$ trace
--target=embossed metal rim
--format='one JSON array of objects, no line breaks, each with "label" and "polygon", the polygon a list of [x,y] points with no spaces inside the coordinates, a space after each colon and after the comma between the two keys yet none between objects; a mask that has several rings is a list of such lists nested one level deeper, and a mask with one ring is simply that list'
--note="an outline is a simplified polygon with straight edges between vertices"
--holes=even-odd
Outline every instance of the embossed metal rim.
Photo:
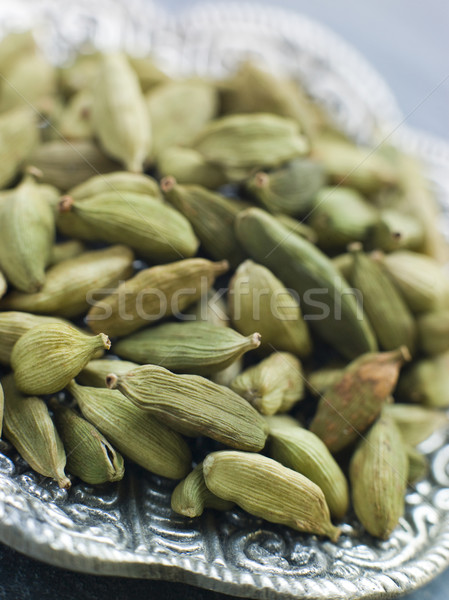
[{"label": "embossed metal rim", "polygon": [[[256,598],[301,598],[315,600],[391,597],[409,591],[433,578],[449,564],[449,523],[442,528],[432,547],[418,558],[385,573],[371,571],[356,582],[318,578],[255,574],[245,570],[231,569],[226,565],[175,554],[168,556],[144,554],[116,549],[106,542],[65,530],[58,525],[50,527],[51,505],[43,506],[43,501],[13,487],[12,483],[0,495],[0,541],[30,556],[58,566],[95,574],[168,579],[192,584],[230,594]],[[152,38],[153,48],[178,67],[183,66],[182,53],[193,34],[198,36],[212,26],[249,28],[269,31],[270,36],[277,35],[290,40],[301,35],[302,42],[319,57],[326,60],[346,84],[355,90],[377,116],[381,127],[378,133],[381,137],[393,131],[403,118],[390,91],[382,79],[357,52],[325,27],[308,18],[282,10],[254,5],[220,3],[196,7],[184,15],[182,21],[171,20],[159,8],[143,0],[129,0],[127,10],[141,15],[139,32]],[[435,172],[435,184],[448,191],[448,181],[441,176],[442,171],[449,172],[449,144],[402,126],[393,135],[394,143],[420,155]],[[40,10],[55,15],[62,12],[55,0],[34,1],[33,15],[38,14],[37,4]],[[167,39],[175,31],[185,43],[167,58]],[[33,2],[17,0],[17,5],[30,6]],[[39,512],[46,513],[47,520],[38,518]]]}]

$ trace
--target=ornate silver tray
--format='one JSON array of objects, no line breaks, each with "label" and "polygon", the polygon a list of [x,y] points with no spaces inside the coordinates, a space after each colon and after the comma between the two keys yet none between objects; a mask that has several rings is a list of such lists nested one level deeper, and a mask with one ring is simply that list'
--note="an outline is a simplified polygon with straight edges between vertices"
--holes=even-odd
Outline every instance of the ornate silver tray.
[{"label": "ornate silver tray", "polygon": [[[389,598],[413,589],[434,577],[449,564],[449,438],[440,432],[427,440],[420,448],[430,457],[431,475],[407,494],[405,515],[390,540],[381,543],[363,533],[352,516],[343,526],[343,534],[337,544],[275,526],[249,516],[238,509],[225,514],[211,513],[196,521],[175,516],[169,508],[173,483],[131,467],[122,483],[100,489],[78,483],[68,492],[57,489],[55,484],[33,473],[8,444],[0,440],[0,540],[31,557],[83,572],[180,581],[242,597],[273,599],[285,598],[324,599]],[[32,27],[45,50],[54,60],[63,61],[79,49],[91,47],[106,49],[121,47],[139,55],[151,51],[159,64],[171,74],[223,75],[248,55],[263,61],[273,69],[299,78],[318,101],[323,103],[342,127],[355,138],[376,144],[386,138],[423,158],[427,166],[429,180],[440,199],[443,212],[449,211],[449,145],[407,128],[389,89],[367,63],[349,46],[325,28],[307,18],[274,9],[238,4],[209,4],[189,12],[180,22],[146,0],[81,0],[69,2],[58,0],[10,0],[0,4],[0,34],[10,29]],[[449,214],[441,223],[449,232]]]}]

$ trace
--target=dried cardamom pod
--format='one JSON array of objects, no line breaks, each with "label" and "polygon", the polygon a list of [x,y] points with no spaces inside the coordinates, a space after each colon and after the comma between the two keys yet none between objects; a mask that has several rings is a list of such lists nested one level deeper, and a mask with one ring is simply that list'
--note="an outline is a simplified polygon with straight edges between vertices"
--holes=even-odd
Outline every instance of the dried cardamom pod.
[{"label": "dried cardamom pod", "polygon": [[77,240],[68,240],[70,241],[60,242],[54,245],[53,245],[49,261],[49,266],[53,266],[60,263],[70,259],[75,258],[83,254],[86,250],[85,245],[81,242]]},{"label": "dried cardamom pod", "polygon": [[347,481],[342,471],[324,443],[316,435],[300,426],[298,422],[290,417],[267,417],[269,427],[268,450],[269,456],[289,468],[300,473],[315,483],[323,492],[331,514],[334,518],[339,519],[343,518],[349,507],[349,493]]},{"label": "dried cardamom pod", "polygon": [[309,138],[315,137],[318,131],[327,124],[328,119],[324,112],[299,86],[298,82],[276,76],[264,69],[262,65],[256,65],[247,60],[240,65],[238,71],[228,79],[218,84],[221,94],[221,103],[223,112],[232,114],[262,112],[271,113],[297,120]]},{"label": "dried cardamom pod", "polygon": [[216,260],[227,259],[232,267],[236,267],[246,256],[237,239],[234,230],[234,223],[240,209],[226,198],[199,186],[188,185],[184,186],[178,185],[175,179],[170,176],[162,180],[161,187],[166,199],[189,220],[205,251],[210,257]]},{"label": "dried cardamom pod", "polygon": [[371,205],[355,190],[345,187],[323,187],[315,196],[308,223],[317,233],[319,246],[327,250],[338,251],[344,250],[349,243],[359,241],[364,241],[372,227],[377,223],[379,217],[377,209]]},{"label": "dried cardamom pod", "polygon": [[418,341],[418,347],[423,353],[431,356],[449,351],[449,304],[447,309],[427,313],[422,315],[417,319]]},{"label": "dried cardamom pod", "polygon": [[191,468],[191,453],[189,447],[180,434],[173,431],[153,416],[137,407],[119,392],[106,389],[79,386],[72,381],[66,388],[75,399],[84,417],[99,429],[107,438],[122,454],[142,467],[161,476],[175,479],[179,479],[186,476]]},{"label": "dried cardamom pod", "polygon": [[239,266],[229,284],[228,302],[230,315],[235,328],[245,335],[249,335],[253,331],[260,328],[262,348],[269,353],[274,349],[289,352],[302,357],[308,356],[313,348],[307,325],[303,319],[300,307],[297,301],[286,287],[265,267],[248,260]]},{"label": "dried cardamom pod", "polygon": [[0,440],[2,436],[3,425],[4,407],[4,395],[3,388],[1,382],[0,383]]},{"label": "dried cardamom pod", "polygon": [[172,322],[151,327],[120,340],[114,346],[114,352],[121,357],[142,364],[156,364],[178,373],[190,373],[198,375],[208,375],[226,368],[245,353],[260,346],[260,336],[257,332],[245,337],[230,328],[220,327],[200,322]]},{"label": "dried cardamom pod", "polygon": [[158,365],[146,365],[135,369],[120,377],[110,374],[105,381],[110,389],[117,389],[137,406],[147,411],[179,432],[197,436],[204,435],[234,448],[251,451],[258,451],[263,448],[267,435],[267,427],[261,415],[242,398],[230,390],[199,376],[193,375],[176,375]]},{"label": "dried cardamom pod", "polygon": [[59,136],[67,140],[89,140],[93,138],[92,115],[92,110],[94,99],[93,91],[89,88],[86,88],[75,93],[63,107],[57,121],[57,128]]},{"label": "dried cardamom pod", "polygon": [[125,374],[129,371],[139,366],[138,364],[132,362],[121,360],[104,358],[104,359],[91,360],[76,377],[77,382],[78,382],[85,386],[95,387],[106,388],[106,376],[112,372],[120,376]]},{"label": "dried cardamom pod", "polygon": [[281,213],[296,216],[307,215],[313,205],[316,195],[325,183],[324,171],[319,163],[305,158],[299,158],[289,162],[280,169],[269,173],[259,172],[251,176],[245,185],[248,192],[267,210],[272,213]]},{"label": "dried cardamom pod", "polygon": [[228,263],[224,261],[217,263],[213,263],[205,259],[194,258],[175,262],[167,265],[162,265],[142,270],[131,279],[122,283],[112,294],[101,300],[91,308],[87,316],[87,321],[91,329],[98,334],[102,330],[111,336],[123,336],[136,331],[165,317],[180,313],[188,306],[200,298],[214,282],[216,277],[228,271]]},{"label": "dried cardamom pod", "polygon": [[184,480],[179,483],[173,491],[171,498],[171,507],[173,511],[184,516],[192,518],[198,517],[202,515],[205,508],[210,508],[218,510],[229,510],[234,506],[234,502],[223,500],[211,492],[207,487],[204,479],[203,470],[203,463],[201,462],[190,472]]},{"label": "dried cardamom pod", "polygon": [[97,80],[94,90],[94,99],[92,113],[92,126],[101,146],[107,154],[121,162],[127,170],[135,172],[142,172],[143,166],[149,155],[151,142],[151,126],[145,101],[137,76],[130,65],[125,55],[117,53],[104,55],[100,59]]},{"label": "dried cardamom pod", "polygon": [[[57,223],[59,229],[63,228],[64,233],[79,237],[86,240],[128,244],[141,256],[155,262],[170,262],[181,258],[195,255],[199,244],[187,219],[169,205],[161,203],[160,200],[144,194],[112,191],[100,194],[78,201],[68,196],[63,197],[59,205],[60,214]],[[72,230],[71,225],[64,227],[65,213],[68,213],[69,223],[72,216],[77,223],[76,230]]]},{"label": "dried cardamom pod", "polygon": [[66,463],[66,456],[63,445],[51,418],[46,405],[42,399],[35,397],[27,397],[21,394],[14,383],[14,376],[10,375],[2,379],[5,398],[3,429],[3,434],[6,439],[11,442],[24,460],[37,472],[45,477],[49,477],[57,481],[60,487],[66,489],[70,488],[71,483],[64,471]]},{"label": "dried cardamom pod", "polygon": [[312,148],[312,158],[322,164],[332,183],[345,185],[366,194],[372,193],[386,186],[391,186],[397,184],[400,178],[400,170],[379,150],[375,151],[371,148],[359,146],[342,135],[328,132],[315,139]]},{"label": "dried cardamom pod", "polygon": [[300,221],[287,215],[283,214],[275,214],[275,219],[289,231],[298,235],[304,238],[315,245],[318,239],[316,232],[312,228]]},{"label": "dried cardamom pod", "polygon": [[83,314],[89,306],[96,302],[95,293],[112,292],[119,282],[129,277],[133,272],[133,253],[126,246],[114,246],[106,249],[87,252],[75,258],[59,263],[47,271],[45,283],[39,292],[32,294],[27,294],[19,292],[12,292],[0,301],[0,310],[15,310],[62,316],[69,318]]},{"label": "dried cardamom pod", "polygon": [[111,445],[98,430],[69,407],[60,405],[56,402],[51,405],[54,415],[54,421],[67,453],[67,470],[85,482],[94,485],[110,482],[120,481],[124,475],[124,462],[122,457]]},{"label": "dried cardamom pod", "polygon": [[22,335],[34,327],[49,324],[70,324],[60,318],[48,316],[40,316],[23,312],[0,311],[0,364],[6,365],[10,365],[12,351],[15,344]]},{"label": "dried cardamom pod", "polygon": [[0,270],[0,299],[6,294],[7,288],[7,282],[2,272]]},{"label": "dried cardamom pod", "polygon": [[211,374],[210,377],[211,381],[219,385],[227,387],[231,387],[232,381],[242,372],[243,368],[243,357],[241,357],[224,369]]},{"label": "dried cardamom pod", "polygon": [[400,433],[393,421],[387,417],[381,417],[373,426],[365,437],[360,443],[351,460],[350,467],[350,479],[352,490],[352,497],[355,513],[364,527],[371,535],[383,539],[387,539],[396,527],[403,512],[408,470],[408,462],[406,449]]},{"label": "dried cardamom pod", "polygon": [[383,409],[383,413],[393,420],[396,424],[401,433],[404,443],[414,446],[418,445],[429,437],[433,433],[437,430],[448,426],[449,422],[449,418],[444,412],[410,404],[395,404],[387,404]]},{"label": "dried cardamom pod", "polygon": [[207,292],[202,294],[198,302],[188,307],[184,312],[181,320],[192,321],[197,321],[209,323],[211,325],[225,327],[230,326],[230,318],[228,314],[226,301],[223,298],[223,290],[218,291],[211,287]]},{"label": "dried cardamom pod", "polygon": [[168,81],[152,88],[146,96],[146,103],[149,115],[149,119],[152,125],[153,141],[152,150],[155,157],[159,156],[160,152],[171,146],[182,145],[188,145],[210,120],[216,116],[218,109],[217,89],[206,81],[198,79],[196,80]]},{"label": "dried cardamom pod", "polygon": [[14,371],[15,381],[19,389],[26,394],[44,395],[59,392],[79,373],[96,354],[99,349],[109,349],[111,345],[109,339],[103,333],[96,336],[89,336],[69,325],[61,324],[50,324],[36,327],[23,334],[14,346],[11,357],[11,364]]},{"label": "dried cardamom pod", "polygon": [[422,454],[412,446],[406,444],[406,450],[408,461],[408,466],[407,485],[413,485],[423,479],[427,476],[429,470],[429,466],[428,461],[426,456]]},{"label": "dried cardamom pod", "polygon": [[357,440],[376,419],[380,413],[384,404],[389,401],[392,392],[396,385],[400,369],[406,360],[411,360],[407,348],[403,347],[395,351],[379,353],[369,353],[361,356],[346,367],[339,378],[328,388],[319,402],[317,411],[310,425],[310,430],[321,438],[332,453],[337,452]]},{"label": "dried cardamom pod", "polygon": [[382,250],[386,252],[391,252],[402,248],[419,251],[423,248],[424,238],[424,232],[422,224],[415,216],[390,208],[381,210],[378,222],[373,225],[368,233],[366,244],[368,248],[375,250]]},{"label": "dried cardamom pod", "polygon": [[57,139],[40,144],[28,157],[27,164],[32,165],[39,169],[43,173],[42,182],[51,184],[63,191],[67,190],[82,183],[94,174],[107,173],[118,170],[118,164],[104,155],[94,142],[87,140],[75,140],[71,142]]},{"label": "dried cardamom pod", "polygon": [[334,543],[340,535],[340,530],[331,523],[329,511],[323,492],[316,484],[297,472],[285,467],[276,461],[259,454],[230,451],[222,451],[209,454],[203,462],[203,471],[206,483],[210,491],[219,497],[233,502],[252,515],[263,518],[271,522],[286,525],[300,531],[329,537]]},{"label": "dried cardamom pod", "polygon": [[32,53],[36,51],[36,44],[33,35],[31,31],[27,31],[23,32],[17,32],[9,33],[0,40],[0,72],[4,73],[8,71],[13,64],[21,57]]},{"label": "dried cardamom pod", "polygon": [[419,403],[430,408],[449,408],[449,351],[429,358],[416,361],[403,372],[399,380],[397,394],[400,400],[404,402],[408,402]]},{"label": "dried cardamom pod", "polygon": [[312,244],[301,237],[290,232],[267,213],[257,208],[250,208],[239,214],[236,221],[237,237],[242,245],[254,259],[270,269],[286,286],[298,294],[305,319],[310,322],[310,327],[324,340],[331,345],[346,358],[351,359],[367,352],[376,350],[377,345],[374,334],[366,318],[360,318],[360,308],[352,290],[336,269],[329,258]]},{"label": "dried cardamom pod", "polygon": [[265,167],[276,167],[291,159],[306,154],[309,149],[307,140],[300,132],[297,124],[293,120],[270,114],[261,113],[257,114],[234,115],[222,117],[207,124],[195,140],[192,145],[207,161],[222,168],[230,180],[240,180],[249,176],[254,169]]},{"label": "dried cardamom pod", "polygon": [[219,166],[208,163],[200,153],[193,149],[181,147],[171,147],[159,152],[157,159],[157,170],[162,177],[171,176],[180,184],[186,184],[199,185],[209,189],[215,189],[227,183],[227,179]]},{"label": "dried cardamom pod", "polygon": [[354,263],[351,282],[360,293],[363,304],[363,309],[367,316],[378,339],[380,348],[384,350],[393,350],[403,345],[413,354],[415,350],[417,334],[416,325],[413,315],[397,289],[379,264],[369,256],[363,253],[361,243],[354,243],[349,247],[354,256]]},{"label": "dried cardamom pod", "polygon": [[50,64],[40,52],[29,52],[23,54],[14,61],[6,70],[2,72],[2,80],[0,84],[0,112],[5,112],[9,110],[21,107],[28,107],[32,106],[41,111],[48,98],[52,97],[56,92],[56,71],[54,66]]},{"label": "dried cardamom pod", "polygon": [[111,173],[95,175],[84,181],[67,192],[67,195],[71,197],[76,201],[84,200],[96,195],[107,193],[124,193],[129,192],[148,195],[155,199],[161,198],[161,195],[158,182],[150,176],[139,173],[132,173],[124,171],[117,171]]},{"label": "dried cardamom pod", "polygon": [[449,306],[449,278],[443,267],[430,257],[414,252],[406,250],[402,250],[385,255],[378,253],[374,253],[374,259],[380,262],[400,292],[412,312],[417,314],[441,309]]},{"label": "dried cardamom pod", "polygon": [[138,78],[141,88],[144,93],[148,91],[155,86],[170,80],[169,76],[160,70],[154,63],[151,57],[139,57],[127,56],[128,60]]},{"label": "dried cardamom pod", "polygon": [[260,412],[265,415],[273,415],[277,413],[289,411],[294,405],[304,397],[304,380],[301,363],[294,355],[284,352],[275,352],[256,365],[248,368],[234,379],[231,385],[231,389],[247,400]]},{"label": "dried cardamom pod", "polygon": [[[37,125],[37,120],[36,113],[28,107],[23,107],[9,111],[0,115],[0,138],[2,141],[0,148],[0,188],[4,187],[10,183],[18,173],[24,161],[28,158],[39,141],[39,131]],[[14,153],[10,150],[14,147]]]},{"label": "dried cardamom pod", "polygon": [[335,361],[326,366],[314,371],[307,375],[306,382],[307,387],[311,394],[316,397],[321,397],[330,386],[340,379],[345,365],[342,363]]},{"label": "dried cardamom pod", "polygon": [[18,290],[29,293],[38,292],[42,287],[45,280],[45,268],[49,263],[55,235],[55,222],[52,209],[46,199],[40,192],[40,187],[32,175],[27,175],[13,193],[0,206],[0,266],[8,281]]}]

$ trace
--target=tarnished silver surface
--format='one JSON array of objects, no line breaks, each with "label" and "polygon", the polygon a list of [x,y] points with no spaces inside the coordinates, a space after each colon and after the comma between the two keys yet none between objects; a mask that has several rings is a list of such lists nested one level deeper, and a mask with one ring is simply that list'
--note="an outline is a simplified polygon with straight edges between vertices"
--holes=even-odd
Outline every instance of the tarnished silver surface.
[{"label": "tarnished silver surface", "polygon": [[[124,482],[100,489],[77,483],[69,493],[32,472],[7,443],[0,441],[0,540],[32,557],[83,572],[183,581],[241,597],[325,599],[388,598],[410,590],[432,578],[449,564],[449,437],[436,433],[421,446],[432,462],[430,476],[407,494],[405,516],[388,542],[377,541],[363,533],[354,518],[343,525],[343,534],[337,544],[269,524],[237,510],[224,514],[210,513],[197,520],[184,519],[171,513],[169,499],[173,484],[136,468],[129,468]],[[385,138],[423,158],[428,168],[429,180],[438,195],[446,217],[441,226],[449,228],[449,148],[445,143],[408,129],[386,85],[356,52],[326,29],[308,19],[273,9],[230,3],[207,5],[193,10],[180,23],[146,0],[76,0],[11,0],[0,3],[0,32],[33,27],[42,46],[54,60],[64,62],[78,50],[122,48],[137,54],[151,51],[160,65],[172,74],[222,75],[248,55],[279,72],[289,73],[304,82],[316,99],[325,105],[340,125],[356,139],[376,144]]]}]

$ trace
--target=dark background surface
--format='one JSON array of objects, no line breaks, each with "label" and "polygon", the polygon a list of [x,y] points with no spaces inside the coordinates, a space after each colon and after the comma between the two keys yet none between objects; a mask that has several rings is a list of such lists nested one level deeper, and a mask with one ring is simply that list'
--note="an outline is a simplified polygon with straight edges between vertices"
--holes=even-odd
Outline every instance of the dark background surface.
[{"label": "dark background surface", "polygon": [[[447,0],[308,0],[261,0],[259,4],[269,4],[302,12],[324,23],[358,49],[381,74],[392,89],[405,116],[407,125],[419,128],[449,141],[449,15]],[[224,600],[229,597],[179,584],[83,575],[52,567],[29,559],[0,544],[0,600],[51,600],[55,599],[74,600],[143,600],[147,599]],[[447,600],[449,596],[449,570],[425,587],[404,597],[408,600]],[[178,13],[200,2],[181,0],[160,0],[166,9]]]}]

